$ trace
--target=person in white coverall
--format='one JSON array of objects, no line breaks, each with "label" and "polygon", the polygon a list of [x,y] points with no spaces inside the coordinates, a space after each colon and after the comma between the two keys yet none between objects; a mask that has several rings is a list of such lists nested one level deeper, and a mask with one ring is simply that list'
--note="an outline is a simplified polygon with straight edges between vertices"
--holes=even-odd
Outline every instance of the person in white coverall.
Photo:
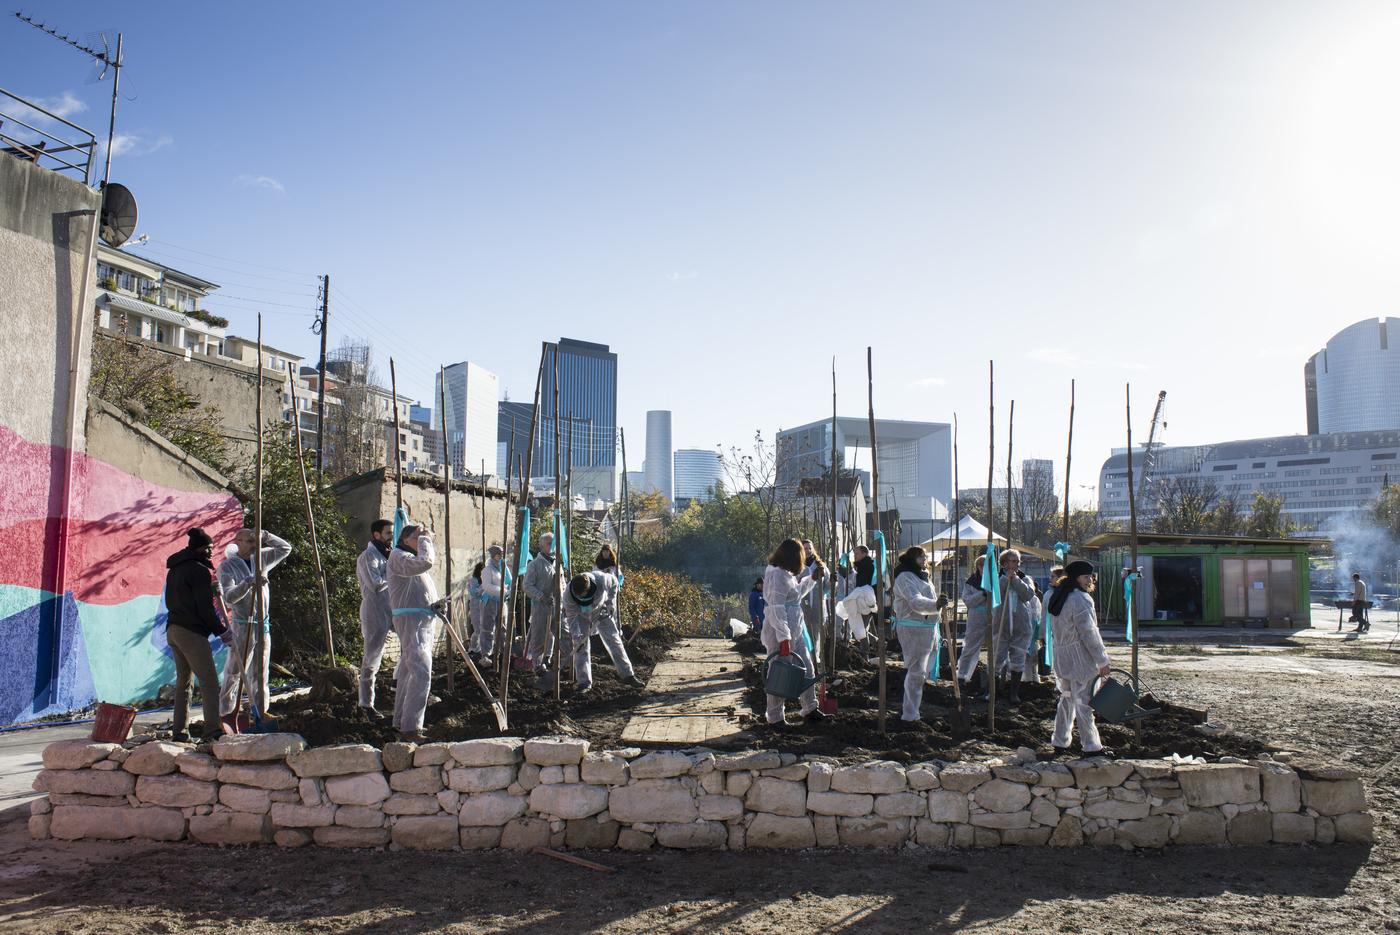
[{"label": "person in white coverall", "polygon": [[895,617],[895,625],[906,669],[901,720],[908,722],[921,720],[920,711],[925,682],[928,676],[931,656],[941,640],[939,614],[945,602],[937,597],[927,569],[928,556],[921,547],[912,546],[901,555],[896,567],[891,602]]},{"label": "person in white coverall", "polygon": [[[788,539],[779,544],[770,559],[764,575],[763,595],[766,603],[761,639],[767,651],[784,657],[792,655],[802,664],[807,679],[815,679],[815,666],[804,637],[805,629],[801,607],[802,599],[812,591],[826,571],[819,559],[808,569],[803,566],[804,555],[802,545],[797,539]],[[825,719],[825,714],[819,710],[815,685],[804,690],[800,697],[800,713],[810,721]],[[785,698],[769,694],[766,698],[766,719],[769,724],[785,723]]]},{"label": "person in white coverall", "polygon": [[[267,581],[267,574],[291,554],[291,544],[267,531],[263,531],[260,552],[262,577],[260,583],[263,620],[254,622],[254,562],[255,532],[246,528],[236,534],[218,571],[219,590],[228,612],[232,640],[224,668],[220,692],[220,716],[229,727],[236,727],[231,723],[238,706],[240,671],[251,703],[259,715],[266,715],[270,696],[270,592]],[[244,658],[245,645],[249,647],[248,658]],[[248,639],[251,626],[253,639],[250,645]]]},{"label": "person in white coverall", "polygon": [[363,643],[362,661],[359,672],[359,705],[365,709],[372,720],[379,720],[383,717],[375,707],[375,683],[382,661],[386,641],[392,626],[392,614],[389,600],[387,577],[387,559],[391,549],[392,521],[379,519],[372,523],[369,543],[357,560],[356,571],[361,592],[360,621]]},{"label": "person in white coverall", "polygon": [[[505,583],[503,575],[503,549],[499,546],[493,545],[488,548],[488,559],[481,568],[479,598],[473,608],[471,643],[469,649],[478,655],[480,660],[489,664],[493,656],[497,634],[497,622],[498,610],[504,613],[508,627],[509,605],[509,586]],[[503,596],[506,600],[505,607],[500,607]]]},{"label": "person in white coverall", "polygon": [[996,622],[996,670],[998,677],[1006,680],[1006,701],[1013,705],[1020,704],[1019,688],[1028,651],[1032,643],[1033,625],[1034,584],[1020,569],[1021,553],[1014,549],[1008,549],[1001,553],[999,586],[1002,604],[991,613]]},{"label": "person in white coverall", "polygon": [[1092,594],[1095,587],[1095,574],[1092,564],[1078,559],[1066,566],[1066,577],[1056,586],[1049,599],[1053,633],[1053,667],[1060,695],[1051,743],[1059,753],[1066,752],[1070,746],[1072,728],[1077,729],[1083,754],[1111,755],[1100,739],[1090,702],[1092,688],[1096,677],[1109,675],[1109,658],[1098,629]]},{"label": "person in white coverall", "polygon": [[[827,581],[819,580],[814,588],[803,597],[802,604],[803,619],[808,633],[813,643],[813,653],[815,658],[822,658],[822,642],[824,635]],[[812,539],[802,539],[805,567],[809,574],[819,560]]]},{"label": "person in white coverall", "polygon": [[990,594],[981,587],[985,556],[978,556],[971,572],[961,588],[961,598],[966,610],[966,623],[963,643],[959,650],[958,677],[966,693],[970,688],[970,681],[977,668],[981,649],[986,636],[990,607]]},{"label": "person in white coverall", "polygon": [[597,569],[575,576],[570,582],[563,599],[563,614],[572,645],[574,678],[578,692],[589,692],[593,682],[591,662],[591,636],[596,633],[600,636],[620,678],[634,687],[643,687],[644,683],[636,677],[618,627],[616,616],[617,577],[609,571]]},{"label": "person in white coverall", "polygon": [[430,574],[436,559],[435,548],[429,533],[413,523],[402,527],[397,546],[391,552],[387,563],[388,587],[393,616],[393,626],[400,643],[400,659],[395,671],[396,680],[394,726],[403,739],[413,742],[423,741],[422,729],[431,686],[433,645],[435,632],[433,607],[438,601],[438,592]]},{"label": "person in white coverall", "polygon": [[543,533],[538,540],[538,552],[528,563],[523,583],[524,590],[530,599],[530,614],[527,638],[527,655],[534,669],[541,674],[549,668],[554,654],[555,633],[552,616],[563,585],[562,577],[557,591],[554,582],[555,572],[554,539],[553,533]]}]

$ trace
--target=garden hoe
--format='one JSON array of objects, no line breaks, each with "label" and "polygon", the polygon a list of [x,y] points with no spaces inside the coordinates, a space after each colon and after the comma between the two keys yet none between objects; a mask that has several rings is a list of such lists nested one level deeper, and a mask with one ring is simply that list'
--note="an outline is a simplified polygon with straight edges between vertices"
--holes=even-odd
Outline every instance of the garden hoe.
[{"label": "garden hoe", "polygon": [[503,706],[492,692],[470,656],[459,635],[448,619],[445,612],[445,601],[440,601],[432,606],[431,610],[443,623],[451,641],[458,651],[468,670],[485,695],[492,708],[498,727],[502,731],[507,730],[507,715]]}]

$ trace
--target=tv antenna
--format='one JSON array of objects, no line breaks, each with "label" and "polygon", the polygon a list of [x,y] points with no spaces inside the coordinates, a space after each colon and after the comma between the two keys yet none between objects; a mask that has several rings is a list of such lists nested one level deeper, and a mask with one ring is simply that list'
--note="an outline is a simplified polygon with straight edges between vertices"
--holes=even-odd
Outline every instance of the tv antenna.
[{"label": "tv antenna", "polygon": [[102,187],[105,188],[109,180],[121,68],[123,64],[122,45],[122,33],[117,32],[115,50],[111,49],[105,33],[99,34],[103,45],[101,50],[87,46],[16,10],[14,15],[21,21],[90,56],[102,65],[102,71],[97,80],[104,78],[109,68],[113,74],[113,87],[109,123],[109,133],[107,143]]}]

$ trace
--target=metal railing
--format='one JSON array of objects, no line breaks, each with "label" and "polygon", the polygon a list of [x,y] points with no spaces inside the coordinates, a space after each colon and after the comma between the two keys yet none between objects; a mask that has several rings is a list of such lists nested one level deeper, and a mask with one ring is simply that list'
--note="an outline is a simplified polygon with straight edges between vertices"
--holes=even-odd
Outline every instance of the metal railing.
[{"label": "metal railing", "polygon": [[[89,184],[95,155],[95,137],[91,132],[43,108],[0,87],[0,153],[38,164],[57,172],[73,172],[81,176],[84,184]],[[70,133],[56,127],[65,136],[60,136],[29,123],[23,117],[38,123],[53,122],[74,132]],[[25,128],[40,139],[20,139],[11,134],[14,126]]]}]

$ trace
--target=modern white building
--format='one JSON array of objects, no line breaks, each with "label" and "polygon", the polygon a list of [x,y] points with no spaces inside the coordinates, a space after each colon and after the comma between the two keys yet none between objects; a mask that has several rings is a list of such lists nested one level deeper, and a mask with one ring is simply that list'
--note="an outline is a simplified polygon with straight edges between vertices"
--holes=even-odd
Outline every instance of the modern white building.
[{"label": "modern white building", "polygon": [[[498,457],[497,444],[499,379],[496,374],[470,361],[464,361],[447,366],[436,378],[432,427],[443,432],[446,459],[455,478],[481,474],[483,463],[488,471],[497,466]],[[446,378],[445,404],[443,400],[443,374]]]},{"label": "modern white building", "polygon": [[227,320],[202,309],[203,301],[218,285],[148,259],[99,244],[97,256],[97,326],[141,338],[183,353],[187,359],[193,356],[223,356]]},{"label": "modern white building", "polygon": [[668,501],[673,501],[675,496],[672,439],[672,412],[665,410],[653,410],[646,413],[647,424],[644,468],[646,490],[660,492]]},{"label": "modern white building", "polygon": [[1400,318],[1380,318],[1360,321],[1337,333],[1305,365],[1305,386],[1308,433],[1315,434],[1379,431],[1400,429],[1400,348],[1390,349],[1389,342],[1391,331],[1400,341]]},{"label": "modern white building", "polygon": [[700,449],[679,449],[674,452],[674,506],[677,511],[684,510],[691,502],[706,502],[713,499],[716,486],[723,488],[723,469],[719,455],[716,451]]}]

